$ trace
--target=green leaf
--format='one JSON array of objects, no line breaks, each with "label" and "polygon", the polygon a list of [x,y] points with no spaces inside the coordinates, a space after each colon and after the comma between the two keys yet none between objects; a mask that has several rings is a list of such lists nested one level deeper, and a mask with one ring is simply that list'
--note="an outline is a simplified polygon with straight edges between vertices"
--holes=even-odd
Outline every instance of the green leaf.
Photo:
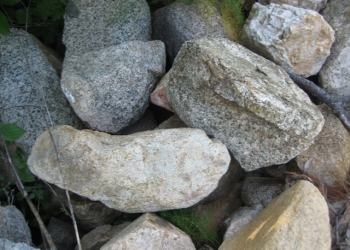
[{"label": "green leaf", "polygon": [[[24,9],[20,9],[16,11],[15,15],[18,22],[22,24],[26,24],[27,22],[27,10],[23,8]],[[30,16],[28,16],[28,25],[30,22]]]},{"label": "green leaf", "polygon": [[28,167],[24,168],[21,169],[17,168],[16,169],[17,173],[20,178],[21,181],[24,182],[33,182],[35,181],[35,177],[34,176],[30,171]]},{"label": "green leaf", "polygon": [[0,0],[0,5],[3,5],[12,6],[20,2],[20,0]]},{"label": "green leaf", "polygon": [[5,15],[0,11],[0,34],[7,34],[11,33],[9,24],[7,19]]},{"label": "green leaf", "polygon": [[15,124],[8,123],[0,127],[0,130],[4,137],[6,141],[10,141],[10,142],[14,141],[18,139],[24,134],[26,133],[26,130],[25,130],[17,125]]},{"label": "green leaf", "polygon": [[35,198],[35,193],[30,193],[29,198],[31,199]]},{"label": "green leaf", "polygon": [[5,179],[4,175],[2,174],[0,174],[0,181],[4,181]]}]

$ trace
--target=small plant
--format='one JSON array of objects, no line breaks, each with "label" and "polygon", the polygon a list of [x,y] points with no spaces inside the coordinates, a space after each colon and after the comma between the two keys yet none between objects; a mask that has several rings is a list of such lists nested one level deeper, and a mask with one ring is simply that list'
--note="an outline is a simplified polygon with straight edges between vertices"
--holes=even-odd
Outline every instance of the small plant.
[{"label": "small plant", "polygon": [[218,241],[218,237],[215,229],[209,227],[209,221],[207,216],[199,217],[193,209],[182,209],[180,210],[176,210],[164,211],[160,212],[160,216],[174,225],[180,229],[185,233],[191,237],[195,245],[199,246],[204,243],[209,244],[213,247],[217,248],[219,244]]}]

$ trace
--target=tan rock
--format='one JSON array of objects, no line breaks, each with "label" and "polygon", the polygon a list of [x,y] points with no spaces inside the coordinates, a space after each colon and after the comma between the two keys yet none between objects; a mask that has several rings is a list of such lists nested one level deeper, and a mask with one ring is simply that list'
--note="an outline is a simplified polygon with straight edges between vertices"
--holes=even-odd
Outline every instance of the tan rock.
[{"label": "tan rock", "polygon": [[331,246],[330,227],[329,223],[328,208],[325,199],[314,185],[307,181],[302,180],[284,192],[276,198],[259,214],[246,226],[227,240],[220,246],[219,250],[237,249],[242,250],[289,250],[302,249],[329,250]]},{"label": "tan rock", "polygon": [[[334,185],[332,184],[340,183],[346,179],[350,169],[350,137],[349,133],[338,118],[334,114],[330,108],[325,105],[318,106],[319,107],[325,119],[325,124],[322,130],[308,150],[299,155],[296,159],[300,169],[313,176],[318,178],[328,185]],[[308,169],[304,169],[305,164],[311,157],[313,160],[312,164]]]}]

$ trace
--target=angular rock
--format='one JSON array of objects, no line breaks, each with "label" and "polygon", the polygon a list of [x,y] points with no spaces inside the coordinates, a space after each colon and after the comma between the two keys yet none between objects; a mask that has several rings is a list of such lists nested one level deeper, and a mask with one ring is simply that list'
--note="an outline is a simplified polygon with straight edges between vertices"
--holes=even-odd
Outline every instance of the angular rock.
[{"label": "angular rock", "polygon": [[9,239],[0,238],[0,246],[5,250],[40,250],[39,248],[35,248],[30,246],[30,245],[23,243],[15,243],[8,240]]},{"label": "angular rock", "polygon": [[208,1],[197,1],[194,3],[188,3],[179,1],[177,2],[157,10],[154,15],[153,28],[153,39],[164,41],[170,62],[173,63],[174,60],[184,42],[189,40],[202,38],[205,37],[216,37],[233,38],[234,36],[223,20],[221,16],[212,4]]},{"label": "angular rock", "polygon": [[326,5],[327,4],[327,0],[258,0],[258,2],[264,5],[268,5],[272,3],[277,4],[286,4],[301,8],[313,10],[318,12],[323,9]]},{"label": "angular rock", "polygon": [[237,44],[226,39],[201,39],[187,42],[182,48],[172,68],[160,82],[166,86],[166,95],[169,102],[180,118],[190,127],[199,128],[223,142],[246,171],[250,171],[259,168],[287,162],[308,148],[317,134],[321,131],[324,121],[321,113],[308,97],[289,77],[280,67]]},{"label": "angular rock", "polygon": [[25,243],[29,245],[32,243],[32,239],[30,230],[22,213],[13,205],[7,206],[0,206],[0,238],[5,238],[14,243]]},{"label": "angular rock", "polygon": [[274,198],[284,191],[285,185],[284,179],[271,178],[263,177],[247,177],[244,181],[242,188],[242,195],[241,193],[243,203],[248,206],[253,206],[261,204],[266,207],[269,202]]},{"label": "angular rock", "polygon": [[262,211],[264,207],[260,204],[257,205],[253,207],[246,207],[248,206],[241,207],[231,215],[229,219],[228,219],[223,223],[225,224],[227,228],[224,235],[224,240],[226,240],[232,236],[236,233],[251,221],[258,214]]},{"label": "angular rock", "polygon": [[[6,35],[0,35],[0,45],[1,49],[0,62],[1,66],[0,71],[0,102],[1,112],[0,119],[2,123],[14,123],[23,128],[27,131],[16,143],[29,154],[36,138],[47,129],[47,124],[45,120],[51,125],[65,124],[80,127],[80,122],[69,105],[60,88],[59,79],[55,71],[36,44],[32,40],[31,35],[22,30],[12,29],[12,34]],[[46,107],[50,114],[47,114]]]},{"label": "angular rock", "polygon": [[[87,250],[98,250],[111,239],[119,233],[126,227],[131,223],[129,222],[125,222],[122,224],[117,226],[105,225],[98,227],[90,232],[83,236],[81,240],[81,245],[82,249]],[[78,250],[78,247],[76,247],[75,250]]]},{"label": "angular rock", "polygon": [[[229,153],[223,144],[215,139],[209,139],[204,131],[188,128],[148,131],[125,136],[112,136],[108,134],[89,130],[78,131],[68,126],[59,126],[51,130],[61,158],[61,163],[64,179],[67,184],[67,189],[92,200],[99,200],[111,208],[126,212],[138,212],[157,211],[182,208],[192,206],[210,194],[217,186],[220,179],[227,171],[230,160]],[[63,185],[49,133],[45,132],[37,140],[32,153],[27,161],[32,172],[42,179],[61,187]]]},{"label": "angular rock", "polygon": [[70,0],[67,5],[65,15],[65,20],[63,36],[63,42],[66,47],[66,58],[73,55],[77,55],[105,48],[127,42],[136,40],[143,41],[149,41],[151,38],[151,19],[149,7],[145,0],[126,0],[104,1],[82,0]]},{"label": "angular rock", "polygon": [[87,126],[95,130],[114,133],[131,124],[141,118],[149,104],[149,95],[157,80],[165,71],[165,48],[163,43],[159,41],[153,41],[147,42],[135,41],[92,52],[86,53],[80,56],[71,56],[64,61],[61,83],[62,90],[77,114]]},{"label": "angular rock", "polygon": [[331,49],[331,54],[322,68],[319,75],[319,80],[320,86],[324,88],[327,92],[343,96],[350,96],[350,56],[349,58],[350,50],[350,6],[348,0],[338,0],[336,1],[330,1],[325,9],[322,13],[325,19],[332,27],[335,31],[335,42]]},{"label": "angular rock", "polygon": [[275,199],[259,214],[248,224],[221,245],[219,250],[234,249],[264,250],[297,249],[308,249],[329,250],[331,246],[330,228],[327,203],[317,188],[309,182],[305,181],[301,181],[285,191]]},{"label": "angular rock", "polygon": [[253,7],[243,29],[243,34],[242,39],[245,46],[253,51],[283,67],[305,77],[317,74],[330,53],[330,48],[334,41],[334,32],[330,25],[317,12],[287,5],[271,4],[267,6],[256,3]]},{"label": "angular rock", "polygon": [[121,232],[102,247],[101,250],[127,249],[130,250],[146,250],[150,249],[155,250],[171,249],[192,250],[196,249],[192,242],[190,237],[180,230],[165,220],[151,213],[146,213],[133,222]]},{"label": "angular rock", "polygon": [[[347,179],[350,168],[350,136],[348,130],[344,127],[342,123],[327,105],[320,105],[319,107],[325,119],[325,124],[319,135],[315,138],[315,142],[309,147],[309,149],[297,156],[296,160],[299,168],[308,174],[319,179],[324,183],[331,186],[335,184],[343,183]],[[312,165],[306,169],[304,167],[307,161],[312,158]]]}]

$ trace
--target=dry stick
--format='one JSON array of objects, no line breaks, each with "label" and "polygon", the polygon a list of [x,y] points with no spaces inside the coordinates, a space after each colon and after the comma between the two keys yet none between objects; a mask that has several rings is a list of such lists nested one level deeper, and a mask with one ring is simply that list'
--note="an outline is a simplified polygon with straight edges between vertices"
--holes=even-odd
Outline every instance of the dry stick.
[{"label": "dry stick", "polygon": [[316,97],[330,107],[343,123],[345,127],[349,130],[350,130],[350,117],[346,110],[344,109],[345,103],[349,101],[349,97],[343,97],[332,95],[328,93],[318,86],[312,82],[302,77],[291,71],[287,70],[286,71],[291,78],[299,87],[303,89],[308,93]]},{"label": "dry stick", "polygon": [[6,156],[7,154],[7,160],[10,166],[13,176],[14,174],[16,184],[19,190],[25,199],[34,215],[39,225],[41,230],[45,236],[51,250],[56,250],[56,249],[55,245],[42,220],[34,205],[28,196],[28,194],[24,187],[24,186],[19,177],[12,162],[8,149],[6,145],[5,140],[2,133],[0,131],[1,137],[1,138],[5,146]]}]

